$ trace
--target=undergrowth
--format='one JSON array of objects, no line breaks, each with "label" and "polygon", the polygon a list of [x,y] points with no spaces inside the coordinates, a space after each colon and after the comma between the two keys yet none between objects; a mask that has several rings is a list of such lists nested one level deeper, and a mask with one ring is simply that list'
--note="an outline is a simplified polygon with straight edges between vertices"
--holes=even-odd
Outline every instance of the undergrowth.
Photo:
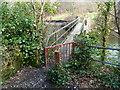
[{"label": "undergrowth", "polygon": [[[99,62],[90,61],[89,59],[91,56],[91,55],[95,53],[95,50],[88,47],[86,46],[92,45],[96,43],[96,41],[94,41],[95,37],[93,36],[89,37],[89,35],[77,35],[79,36],[75,37],[75,50],[72,54],[72,55],[68,61],[67,61],[65,65],[58,65],[54,67],[54,68],[50,70],[48,74],[49,76],[49,80],[55,84],[66,86],[66,85],[70,85],[70,82],[72,82],[72,80],[77,79],[79,80],[80,77],[95,77],[93,78],[97,79],[97,86],[93,86],[93,88],[101,88],[99,87],[108,88],[119,88],[120,86],[120,76],[119,78],[120,72],[120,67],[118,66],[114,66],[103,64]],[[78,75],[79,75],[79,77],[75,76]],[[90,83],[89,81],[88,83]],[[94,42],[91,42],[92,41]]]},{"label": "undergrowth", "polygon": [[66,69],[62,67],[64,66],[61,65],[56,65],[53,69],[48,72],[49,76],[48,79],[55,84],[61,85],[65,86],[63,85],[67,85],[67,84],[71,78],[70,78],[69,74],[68,74]]}]

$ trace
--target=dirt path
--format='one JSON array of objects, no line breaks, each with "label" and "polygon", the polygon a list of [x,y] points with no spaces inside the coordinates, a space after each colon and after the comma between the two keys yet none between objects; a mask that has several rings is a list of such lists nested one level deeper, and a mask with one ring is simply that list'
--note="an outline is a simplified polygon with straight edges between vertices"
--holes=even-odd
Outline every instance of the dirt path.
[{"label": "dirt path", "polygon": [[[50,83],[47,79],[48,77],[46,71],[45,72],[45,67],[43,66],[44,67],[34,68],[35,67],[22,68],[21,70],[17,71],[17,73],[10,77],[3,86],[3,88],[57,88],[59,87],[60,88],[64,86],[60,86]],[[86,76],[79,74],[75,75],[73,75],[74,77],[72,81],[71,81],[69,86],[63,87],[66,88],[95,88],[93,87],[98,86],[97,79],[94,77],[90,75],[84,75]]]},{"label": "dirt path", "polygon": [[22,68],[21,70],[17,71],[17,72],[14,76],[10,77],[11,78],[7,80],[5,84],[4,86],[3,84],[3,88],[14,88],[12,87],[17,88],[44,88],[48,87],[46,88],[52,87],[56,87],[56,85],[51,84],[47,79],[47,73],[45,71],[45,67],[36,68],[30,67],[26,68]]}]

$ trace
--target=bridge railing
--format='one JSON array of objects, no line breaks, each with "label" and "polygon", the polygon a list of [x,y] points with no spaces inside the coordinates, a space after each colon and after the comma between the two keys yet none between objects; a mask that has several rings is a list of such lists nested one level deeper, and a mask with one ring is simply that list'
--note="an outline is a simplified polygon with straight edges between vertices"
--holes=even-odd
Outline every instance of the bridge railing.
[{"label": "bridge railing", "polygon": [[[82,24],[82,28],[80,30],[81,32],[79,33],[84,33],[85,32],[84,27],[84,25],[87,25],[86,21],[87,23],[87,19],[85,18],[81,18],[83,19]],[[69,37],[65,37],[65,39],[60,43],[65,43],[65,42],[67,39],[68,38],[71,36],[67,36]]]},{"label": "bridge railing", "polygon": [[114,48],[104,47],[92,46],[88,46],[92,48],[103,49],[115,50],[120,51],[120,49]]},{"label": "bridge railing", "polygon": [[[52,65],[55,65],[55,51],[59,52],[60,55],[57,57],[63,62],[64,62],[69,59],[72,53],[73,51],[74,53],[74,42],[68,42],[70,43],[65,43],[52,46],[46,47],[45,50],[46,66],[47,70],[48,71]],[[115,50],[120,51],[120,49],[115,48],[103,47],[93,46],[89,46],[87,47],[93,48],[100,49]],[[100,62],[106,64],[120,66],[120,64],[117,64],[109,62],[104,61],[96,60],[92,58],[89,59],[89,60],[97,62]]]},{"label": "bridge railing", "polygon": [[[63,27],[57,30],[50,35],[48,35],[48,37],[46,39],[46,45],[47,47],[50,40],[50,38],[54,35],[58,33],[62,30],[68,27],[69,27],[61,36],[57,38],[58,39],[49,46],[52,46],[53,45],[59,40],[72,29],[80,20],[79,18],[78,18],[74,20],[69,23]],[[71,26],[70,27],[70,25],[71,25]]]},{"label": "bridge railing", "polygon": [[56,51],[60,54],[56,57],[59,58],[60,62],[64,63],[67,59],[68,60],[71,55],[71,54],[74,50],[74,42],[68,42],[70,43],[65,43],[52,46],[47,47],[45,48],[45,52],[46,66],[47,71],[53,66],[54,66],[56,61],[55,60],[55,56],[56,58],[55,53]]},{"label": "bridge railing", "polygon": [[[120,51],[120,49],[116,48],[103,47],[93,46],[89,46],[87,47],[99,49],[112,50]],[[91,58],[88,60],[99,62],[106,64],[113,65],[120,66],[120,64],[117,64],[109,62],[104,61],[96,60],[92,58]],[[118,57],[118,59],[119,59],[119,58]]]}]

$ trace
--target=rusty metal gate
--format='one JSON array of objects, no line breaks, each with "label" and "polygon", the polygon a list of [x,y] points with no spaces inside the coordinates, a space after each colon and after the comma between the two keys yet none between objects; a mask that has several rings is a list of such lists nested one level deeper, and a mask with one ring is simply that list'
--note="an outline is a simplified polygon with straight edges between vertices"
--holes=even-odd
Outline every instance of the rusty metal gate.
[{"label": "rusty metal gate", "polygon": [[45,50],[46,66],[47,71],[52,67],[54,66],[56,62],[55,59],[55,53],[56,53],[60,54],[56,57],[59,58],[61,63],[65,63],[65,61],[69,59],[71,55],[74,50],[74,42],[70,42],[68,43],[60,44],[52,46],[46,47]]}]

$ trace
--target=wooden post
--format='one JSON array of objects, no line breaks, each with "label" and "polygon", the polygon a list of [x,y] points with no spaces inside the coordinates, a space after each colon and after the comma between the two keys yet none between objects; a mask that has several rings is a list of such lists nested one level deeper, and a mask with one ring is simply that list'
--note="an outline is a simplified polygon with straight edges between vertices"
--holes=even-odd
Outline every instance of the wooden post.
[{"label": "wooden post", "polygon": [[60,51],[55,50],[55,64],[60,64]]},{"label": "wooden post", "polygon": [[72,58],[74,58],[74,41],[72,44]]},{"label": "wooden post", "polygon": [[72,52],[74,52],[74,41],[72,44]]}]

